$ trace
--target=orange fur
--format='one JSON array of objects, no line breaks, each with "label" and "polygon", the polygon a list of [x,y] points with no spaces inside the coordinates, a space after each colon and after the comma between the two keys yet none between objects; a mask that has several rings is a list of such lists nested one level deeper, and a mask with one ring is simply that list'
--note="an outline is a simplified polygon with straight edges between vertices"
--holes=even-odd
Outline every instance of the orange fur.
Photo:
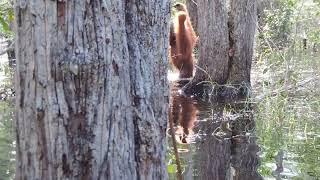
[{"label": "orange fur", "polygon": [[196,43],[198,39],[198,38],[193,28],[190,18],[186,5],[181,3],[177,3],[177,4],[173,6],[176,8],[178,12],[184,12],[186,15],[186,21],[185,25],[186,25],[189,32],[192,38],[192,43],[194,47]]},{"label": "orange fur", "polygon": [[176,128],[177,126],[176,133],[178,136],[179,134],[179,140],[183,143],[189,143],[188,140],[189,137],[192,136],[193,132],[193,128],[197,118],[198,110],[194,103],[192,98],[179,95],[172,95],[171,98],[170,108],[169,119],[173,123]]},{"label": "orange fur", "polygon": [[172,63],[180,72],[179,78],[189,78],[193,76],[194,63],[193,54],[193,50],[196,44],[197,38],[191,24],[189,16],[184,4],[179,4],[174,7],[179,11],[175,17],[174,26],[174,34],[171,26],[170,33],[170,47],[171,45],[170,55]]}]

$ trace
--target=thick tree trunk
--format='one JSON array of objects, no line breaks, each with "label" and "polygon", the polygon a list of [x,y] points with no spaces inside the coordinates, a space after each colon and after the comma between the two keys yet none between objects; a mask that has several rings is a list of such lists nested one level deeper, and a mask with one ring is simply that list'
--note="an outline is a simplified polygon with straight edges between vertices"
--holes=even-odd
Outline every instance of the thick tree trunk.
[{"label": "thick tree trunk", "polygon": [[[248,107],[248,104],[226,104],[223,106],[220,104],[216,106],[210,106],[210,113],[208,112],[208,108],[199,106],[199,121],[194,129],[195,133],[199,133],[202,139],[195,143],[196,149],[195,153],[193,154],[194,166],[197,169],[198,179],[213,179],[215,180],[226,179],[247,180],[252,179],[257,180],[262,179],[257,170],[259,166],[259,157],[257,154],[260,149],[256,142],[256,137],[251,132],[255,127],[252,111],[247,108],[247,111],[243,111],[245,107]],[[225,115],[226,111],[230,115],[229,117]],[[228,119],[231,117],[237,117],[234,119]],[[200,121],[204,119],[208,119],[205,121]]]},{"label": "thick tree trunk", "polygon": [[230,60],[231,69],[229,69],[229,76],[228,81],[232,84],[244,84],[250,87],[250,82],[251,64],[253,56],[255,32],[256,32],[257,14],[257,0],[230,0],[230,15],[229,19],[230,29],[230,50],[232,54]]},{"label": "thick tree trunk", "polygon": [[250,78],[251,64],[253,56],[253,48],[257,18],[257,0],[232,0],[228,1],[220,0],[213,0],[211,1],[197,0],[198,12],[198,17],[206,17],[198,19],[199,45],[199,60],[194,79],[183,89],[187,94],[196,93],[204,94],[203,87],[202,85],[200,91],[198,90],[197,85],[209,84],[200,82],[210,82],[209,91],[218,90],[217,95],[227,96],[231,93],[232,97],[234,93],[238,95],[247,93],[241,87],[239,92],[233,92],[235,88],[223,90],[219,92],[219,88],[213,88],[212,83],[225,84],[230,84],[235,86],[242,85],[240,86],[250,87]]},{"label": "thick tree trunk", "polygon": [[192,23],[193,28],[197,34],[198,30],[198,19],[197,0],[186,0],[186,4],[188,9],[188,14],[189,12],[190,19]]},{"label": "thick tree trunk", "polygon": [[199,179],[204,180],[225,180],[229,179],[229,173],[231,154],[230,145],[231,147],[231,142],[230,137],[223,139],[219,139],[214,136],[213,132],[218,128],[220,123],[213,123],[211,120],[200,125],[204,132],[207,136],[201,141],[195,144],[199,150],[196,153],[197,161],[201,162],[197,165]]},{"label": "thick tree trunk", "polygon": [[214,0],[210,1],[198,1],[198,17],[206,17],[204,18],[198,18],[198,31],[200,39],[199,42],[199,58],[198,67],[193,82],[200,82],[206,80],[215,81],[213,82],[223,83],[227,80],[228,72],[228,50],[229,46],[228,31],[227,21],[228,17],[227,13],[226,0]]},{"label": "thick tree trunk", "polygon": [[237,180],[248,180],[246,179],[263,180],[262,176],[258,173],[258,169],[260,165],[260,159],[258,153],[261,150],[256,141],[258,139],[255,135],[255,131],[256,126],[253,111],[250,104],[243,103],[238,103],[229,106],[230,110],[237,116],[230,124],[230,128],[232,129],[232,133],[233,139],[232,137],[231,152],[232,152],[231,165],[233,167],[234,173],[232,173],[233,177],[232,179]]},{"label": "thick tree trunk", "polygon": [[16,83],[16,106],[17,162],[16,179],[166,179],[165,150],[165,142],[166,122],[168,114],[168,100],[167,65],[170,0],[130,1],[114,1],[110,0],[102,1],[41,1],[37,0],[31,1],[17,0],[15,6],[17,26],[16,35],[17,64]]}]

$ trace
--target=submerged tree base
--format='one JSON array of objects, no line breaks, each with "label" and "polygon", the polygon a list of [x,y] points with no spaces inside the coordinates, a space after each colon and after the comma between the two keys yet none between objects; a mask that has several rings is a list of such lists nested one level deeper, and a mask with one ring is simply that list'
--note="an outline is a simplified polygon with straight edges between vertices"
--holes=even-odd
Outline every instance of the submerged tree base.
[{"label": "submerged tree base", "polygon": [[250,97],[251,95],[251,86],[246,83],[236,84],[232,84],[220,85],[214,82],[203,81],[199,83],[192,82],[178,81],[179,83],[183,84],[181,90],[183,94],[188,95],[192,95],[197,97],[208,101],[227,102],[233,102],[238,100],[242,100]]},{"label": "submerged tree base", "polygon": [[[226,99],[224,93],[234,94],[241,91],[236,91],[235,88],[226,87],[203,83],[198,85],[194,91],[196,95],[181,94],[181,89],[189,82],[181,81],[176,81],[171,87],[169,120],[171,125],[170,130],[171,135],[168,139],[173,148],[169,148],[169,163],[171,177],[176,176],[186,179],[254,179],[258,180],[263,179],[257,170],[260,164],[258,153],[260,151],[255,134],[255,125],[253,108],[251,102],[243,101],[239,102],[235,101],[225,103],[217,101],[209,101],[215,98],[222,101],[230,100],[232,99]],[[184,167],[183,172],[177,167]],[[200,99],[201,95],[207,99]],[[237,93],[236,98],[240,97]]]}]

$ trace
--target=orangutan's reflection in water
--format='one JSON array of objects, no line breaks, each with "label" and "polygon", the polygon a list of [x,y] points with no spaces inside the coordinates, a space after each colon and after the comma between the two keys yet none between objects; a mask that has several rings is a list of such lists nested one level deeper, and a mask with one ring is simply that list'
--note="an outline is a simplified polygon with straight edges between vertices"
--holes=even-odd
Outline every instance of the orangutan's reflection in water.
[{"label": "orangutan's reflection in water", "polygon": [[176,138],[177,142],[184,143],[189,143],[191,142],[193,138],[192,137],[194,124],[196,120],[196,116],[198,111],[191,97],[186,97],[182,95],[178,94],[175,94],[177,95],[173,97],[171,101],[169,119],[173,122],[175,129]]},{"label": "orangutan's reflection in water", "polygon": [[178,143],[174,149],[185,148],[189,150],[176,154],[177,164],[180,168],[180,175],[177,175],[178,179],[205,179],[222,180],[226,179],[243,180],[248,180],[263,179],[257,171],[259,164],[259,158],[257,154],[260,149],[256,142],[256,138],[254,132],[255,125],[253,119],[253,114],[249,104],[209,104],[194,100],[194,98],[181,95],[178,91],[172,90],[171,94],[169,119],[173,125],[174,133],[174,144]]}]

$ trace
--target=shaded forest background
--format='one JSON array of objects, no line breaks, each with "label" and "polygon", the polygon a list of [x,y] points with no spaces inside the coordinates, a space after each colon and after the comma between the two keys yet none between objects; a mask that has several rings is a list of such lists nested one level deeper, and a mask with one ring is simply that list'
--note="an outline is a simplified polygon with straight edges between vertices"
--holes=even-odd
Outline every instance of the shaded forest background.
[{"label": "shaded forest background", "polygon": [[[269,163],[274,163],[274,159],[282,150],[291,149],[291,152],[297,154],[308,151],[310,156],[304,157],[294,157],[300,172],[316,177],[320,177],[320,170],[316,163],[319,158],[320,131],[319,122],[320,103],[319,99],[320,95],[319,87],[320,67],[319,55],[320,45],[320,0],[261,0],[258,9],[259,20],[252,74],[252,86],[254,97],[253,101],[257,102],[256,114],[257,126],[257,133],[260,138],[259,142],[265,153],[261,155],[262,164],[258,171],[265,177],[271,176],[272,170]],[[15,142],[13,114],[14,92],[13,86],[14,66],[10,66],[5,62],[0,61],[0,179],[12,179],[14,175],[15,157]],[[12,2],[5,0],[0,0],[0,33],[1,41],[0,55],[4,55],[13,48],[11,44],[14,40],[13,25],[14,15]],[[296,141],[295,136],[295,135],[308,136],[307,141]],[[175,172],[175,165],[168,163],[168,169],[169,173]],[[285,138],[285,134],[289,134],[289,140]],[[301,173],[300,178],[308,176]],[[14,58],[9,60],[14,63]],[[276,137],[273,133],[278,132]]]}]

